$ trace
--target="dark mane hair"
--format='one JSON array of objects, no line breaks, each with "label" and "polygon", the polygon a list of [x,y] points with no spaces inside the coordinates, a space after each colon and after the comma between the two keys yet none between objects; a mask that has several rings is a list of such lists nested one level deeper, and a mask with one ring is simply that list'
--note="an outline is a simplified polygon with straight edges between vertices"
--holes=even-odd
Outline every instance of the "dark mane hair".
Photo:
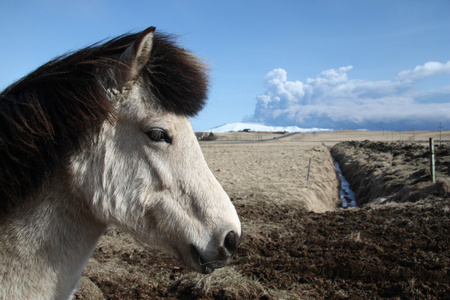
[{"label": "dark mane hair", "polygon": [[[116,112],[104,93],[104,88],[99,84],[98,76],[108,76],[99,72],[108,68],[116,68],[121,67],[120,54],[136,40],[138,34],[129,34],[67,54],[52,60],[4,90],[0,95],[0,214],[7,213],[13,202],[25,196],[40,186],[53,170],[98,132],[102,123],[113,119]],[[143,80],[149,86],[154,99],[163,109],[178,114],[192,116],[198,113],[204,105],[207,92],[207,77],[205,65],[197,58],[175,44],[173,37],[156,33],[153,39],[151,57],[141,75]]]}]

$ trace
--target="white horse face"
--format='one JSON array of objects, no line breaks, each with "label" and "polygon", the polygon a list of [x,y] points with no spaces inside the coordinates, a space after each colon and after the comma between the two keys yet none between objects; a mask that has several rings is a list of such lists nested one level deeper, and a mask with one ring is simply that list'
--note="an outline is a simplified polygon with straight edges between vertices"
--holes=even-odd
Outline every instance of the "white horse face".
[{"label": "white horse face", "polygon": [[147,110],[143,108],[138,110],[144,113],[140,119],[133,111],[127,111],[114,127],[110,127],[104,131],[106,144],[105,165],[102,184],[106,195],[100,206],[109,208],[109,214],[120,227],[125,227],[141,241],[163,249],[173,254],[195,269],[204,272],[208,272],[228,261],[238,244],[241,234],[240,223],[234,207],[229,198],[208,168],[188,119],[183,116]]},{"label": "white horse face", "polygon": [[171,254],[195,270],[206,273],[223,266],[230,260],[241,240],[242,234],[238,216],[229,198],[207,166],[197,140],[187,117],[166,111],[154,103],[148,90],[141,80],[134,80],[133,84],[121,90],[110,90],[108,94],[118,113],[117,118],[112,122],[105,122],[100,133],[91,148],[73,158],[71,166],[74,184],[89,200],[95,214],[102,222],[114,224],[133,234],[140,242],[163,250]]}]

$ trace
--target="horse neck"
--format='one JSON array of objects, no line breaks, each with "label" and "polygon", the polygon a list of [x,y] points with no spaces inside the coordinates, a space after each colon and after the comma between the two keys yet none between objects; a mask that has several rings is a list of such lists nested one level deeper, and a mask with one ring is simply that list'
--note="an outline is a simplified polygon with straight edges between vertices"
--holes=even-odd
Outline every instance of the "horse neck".
[{"label": "horse neck", "polygon": [[6,216],[0,217],[0,281],[2,286],[0,290],[0,299],[48,299],[52,298],[57,299],[70,298],[77,286],[81,277],[81,272],[86,264],[99,238],[106,229],[106,225],[97,221],[82,200],[71,195],[70,190],[61,180],[52,180],[48,186],[40,193]]}]

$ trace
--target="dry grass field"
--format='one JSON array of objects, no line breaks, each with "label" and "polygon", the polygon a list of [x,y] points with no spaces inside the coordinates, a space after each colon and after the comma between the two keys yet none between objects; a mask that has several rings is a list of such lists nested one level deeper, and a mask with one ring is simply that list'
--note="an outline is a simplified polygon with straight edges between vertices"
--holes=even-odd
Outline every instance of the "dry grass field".
[{"label": "dry grass field", "polygon": [[[244,200],[251,202],[259,202],[263,199],[277,199],[277,203],[299,206],[311,211],[320,212],[335,210],[337,203],[338,180],[334,171],[334,165],[328,150],[325,146],[306,146],[295,143],[290,144],[278,141],[248,144],[244,143],[234,144],[202,144],[202,149],[212,171],[232,199]],[[309,161],[311,160],[310,174],[308,179]]]},{"label": "dry grass field", "polygon": [[431,137],[438,141],[441,139],[446,142],[450,142],[450,131],[367,131],[362,131],[340,130],[342,131],[309,133],[284,134],[265,132],[240,132],[216,133],[217,139],[216,143],[223,144],[227,142],[232,143],[241,142],[264,141],[268,141],[281,138],[284,143],[297,143],[300,145],[310,146],[323,145],[332,146],[339,142],[348,141],[360,141],[369,140],[371,141],[409,143],[427,143],[429,138]]},{"label": "dry grass field", "polygon": [[[208,275],[200,275],[186,269],[161,253],[143,248],[125,234],[112,227],[101,240],[84,272],[83,283],[76,299],[325,299],[382,299],[386,298],[405,299],[441,299],[450,297],[450,202],[446,175],[442,172],[439,193],[424,194],[412,203],[407,198],[404,202],[344,210],[339,208],[338,183],[329,149],[340,141],[361,141],[402,142],[397,145],[421,144],[425,146],[430,136],[439,142],[439,132],[385,132],[342,131],[330,133],[297,134],[281,138],[281,134],[247,133],[217,134],[219,140],[200,143],[208,164],[234,203],[241,218],[245,238],[230,266]],[[395,167],[401,169],[402,164],[411,166],[410,173],[424,168],[420,153],[414,161],[407,154],[396,155]],[[381,166],[385,164],[383,158],[393,162],[393,155],[380,148],[371,150]],[[349,146],[347,156],[363,157]],[[441,134],[445,144],[450,141],[450,131]],[[388,181],[380,181],[374,189],[384,189]],[[395,177],[396,183],[403,178]],[[410,184],[405,177],[404,185]],[[234,135],[240,137],[231,140]]]}]

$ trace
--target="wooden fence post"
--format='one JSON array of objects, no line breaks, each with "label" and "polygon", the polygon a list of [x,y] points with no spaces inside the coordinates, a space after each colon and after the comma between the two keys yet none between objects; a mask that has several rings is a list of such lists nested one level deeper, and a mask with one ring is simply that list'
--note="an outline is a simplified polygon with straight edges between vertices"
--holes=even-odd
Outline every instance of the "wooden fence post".
[{"label": "wooden fence post", "polygon": [[434,184],[436,182],[435,171],[435,162],[434,147],[433,138],[429,138],[430,156],[430,167],[431,179]]},{"label": "wooden fence post", "polygon": [[307,177],[307,181],[309,181],[310,174],[311,164],[311,159],[312,161],[311,157],[309,160],[309,164]]}]

